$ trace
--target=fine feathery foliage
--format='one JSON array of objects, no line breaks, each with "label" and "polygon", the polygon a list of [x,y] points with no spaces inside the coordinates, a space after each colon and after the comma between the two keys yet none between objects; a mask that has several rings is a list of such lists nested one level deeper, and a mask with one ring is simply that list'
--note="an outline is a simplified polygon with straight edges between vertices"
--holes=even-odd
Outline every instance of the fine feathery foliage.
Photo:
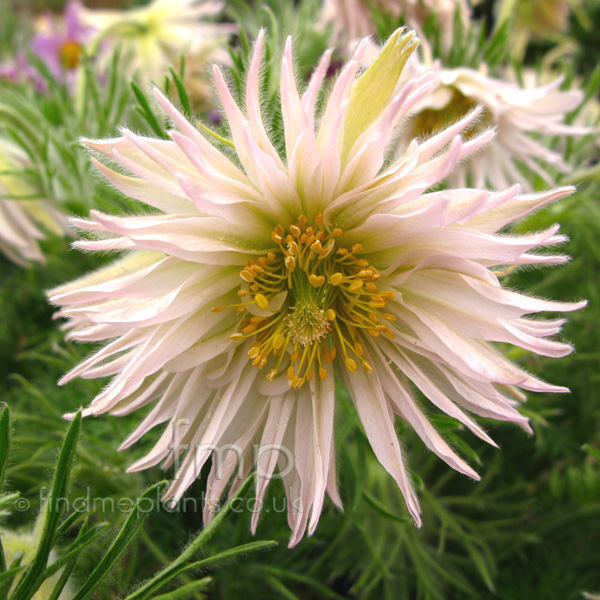
[{"label": "fine feathery foliage", "polygon": [[[138,536],[148,516],[159,509],[155,502],[166,482],[155,483],[136,499],[120,528],[112,531],[108,522],[92,523],[82,510],[65,510],[69,500],[68,486],[73,464],[76,456],[81,427],[81,414],[78,413],[68,428],[57,460],[49,496],[45,498],[33,532],[18,536],[6,529],[0,529],[0,597],[10,600],[29,600],[40,597],[58,599],[68,590],[68,599],[83,600],[91,597],[96,589],[112,571]],[[183,551],[148,580],[140,584],[127,596],[125,600],[145,600],[190,573],[205,571],[221,563],[275,545],[273,541],[256,541],[233,547],[202,559],[195,560],[210,538],[218,533],[219,528],[237,501],[245,494],[252,478],[249,478],[231,501],[222,508],[210,525],[203,529]],[[110,541],[94,568],[75,584],[71,579],[74,569],[91,546],[102,539]],[[0,419],[0,484],[9,458],[10,434],[9,409],[4,406]],[[161,594],[161,598],[181,598],[205,588],[213,581],[207,577],[178,586],[173,592]],[[18,494],[8,493],[0,497],[0,503],[9,514],[13,505],[19,502]],[[7,555],[13,559],[7,562]]]}]

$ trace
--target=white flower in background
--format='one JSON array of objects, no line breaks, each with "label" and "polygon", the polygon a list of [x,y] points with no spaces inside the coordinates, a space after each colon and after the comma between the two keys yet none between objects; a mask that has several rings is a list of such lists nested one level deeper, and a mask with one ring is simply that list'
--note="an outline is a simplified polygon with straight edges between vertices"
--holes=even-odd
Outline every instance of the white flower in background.
[{"label": "white flower in background", "polygon": [[[275,467],[283,470],[293,544],[316,530],[326,491],[338,507],[341,503],[336,484],[334,440],[335,376],[344,379],[377,458],[397,482],[417,525],[420,511],[394,428],[395,415],[409,423],[432,451],[458,471],[478,480],[476,472],[449,447],[427,418],[412,392],[411,381],[433,404],[492,445],[492,440],[468,413],[515,422],[529,432],[528,420],[517,411],[520,389],[549,392],[568,391],[543,382],[507,360],[492,342],[510,343],[547,356],[564,356],[572,347],[546,338],[557,334],[564,320],[537,321],[524,316],[543,311],[569,311],[584,305],[545,301],[502,288],[496,270],[508,265],[557,264],[566,258],[533,251],[565,241],[556,227],[524,236],[497,234],[506,224],[574,191],[570,188],[519,196],[519,185],[498,193],[474,188],[427,192],[494,136],[489,130],[465,140],[459,135],[479,117],[478,109],[425,141],[412,140],[392,162],[386,160],[395,127],[432,87],[429,74],[396,88],[403,66],[417,44],[413,33],[395,32],[371,66],[357,79],[368,41],[362,43],[336,79],[321,114],[315,113],[331,54],[325,53],[303,94],[299,92],[293,70],[292,49],[289,39],[281,64],[281,108],[284,127],[285,156],[274,147],[263,122],[260,101],[259,73],[264,39],[260,33],[249,69],[244,110],[235,103],[219,69],[215,68],[216,85],[232,135],[233,150],[219,150],[156,90],[156,99],[177,126],[170,141],[146,138],[124,129],[120,138],[85,142],[103,158],[97,167],[120,191],[157,209],[146,216],[116,216],[93,211],[89,219],[75,219],[74,224],[96,238],[75,243],[85,250],[122,250],[128,252],[112,265],[48,292],[67,322],[68,338],[108,343],[62,379],[114,377],[83,413],[124,415],[153,403],[153,408],[121,447],[126,449],[158,425],[164,430],[152,451],[129,467],[134,471],[157,465],[177,467],[176,477],[165,497],[179,500],[216,448],[241,448],[244,475],[254,466],[253,443],[265,448],[282,445],[293,453],[293,462],[272,451],[260,457],[257,496],[260,502]],[[224,461],[214,461],[208,482],[208,498],[221,497],[241,456],[229,451]],[[208,502],[204,519],[213,516]]]},{"label": "white flower in background", "polygon": [[[436,63],[434,67],[436,86],[434,92],[426,97],[413,108],[411,119],[406,123],[400,146],[416,137],[425,138],[461,118],[478,105],[483,107],[482,118],[468,131],[469,136],[491,127],[495,128],[496,136],[485,148],[454,169],[450,179],[453,185],[462,187],[468,184],[478,188],[490,185],[496,189],[503,189],[518,181],[529,191],[531,175],[523,172],[522,165],[537,174],[549,185],[554,185],[555,181],[548,167],[567,174],[571,168],[563,159],[562,149],[552,149],[550,143],[553,138],[588,134],[592,131],[586,127],[567,125],[566,115],[579,106],[585,97],[580,89],[561,90],[562,78],[556,78],[550,83],[538,86],[529,78],[524,87],[515,82],[489,76],[484,67],[478,71],[465,67],[450,69]],[[411,62],[411,67],[415,69],[415,62]]]},{"label": "white flower in background", "polygon": [[436,17],[436,21],[440,29],[443,42],[447,45],[451,45],[455,15],[458,11],[464,26],[468,25],[471,12],[468,0],[324,0],[324,22],[333,24],[335,38],[347,43],[362,37],[375,33],[376,29],[372,16],[373,9],[390,16],[397,21],[402,16],[406,23],[419,31],[433,13]]},{"label": "white flower in background", "polygon": [[206,20],[219,16],[225,3],[220,0],[153,0],[147,5],[130,9],[126,11],[84,9],[82,16],[83,22],[96,30],[94,45],[108,60],[114,49],[120,47],[128,73],[139,76],[145,81],[160,82],[169,69],[183,54],[196,61],[201,59],[218,61],[226,56],[223,47],[235,28],[231,25],[219,24]]},{"label": "white flower in background", "polygon": [[67,230],[67,222],[61,212],[47,200],[30,199],[38,193],[27,180],[25,171],[32,166],[26,153],[14,143],[6,139],[0,139],[0,251],[15,263],[25,266],[30,261],[45,261],[38,242],[45,237],[44,229],[56,235],[63,235]]},{"label": "white flower in background", "polygon": [[[572,123],[574,130],[583,135],[588,135],[590,144],[585,147],[585,157],[579,155],[578,159],[583,163],[596,163],[595,153],[590,148],[597,148],[600,144],[600,100],[594,96],[586,98],[584,103],[578,105]],[[557,69],[560,69],[560,60],[569,60],[573,58],[573,53],[568,49],[563,52],[551,53],[547,54],[540,68],[523,68],[520,74],[524,89],[532,89],[549,85],[555,81]],[[576,76],[571,80],[570,87],[574,90],[583,90],[585,86],[584,78]],[[579,96],[582,100],[584,95],[579,91]],[[518,80],[515,75],[511,79]],[[582,166],[577,162],[576,167]],[[564,143],[558,147],[564,147]]]}]

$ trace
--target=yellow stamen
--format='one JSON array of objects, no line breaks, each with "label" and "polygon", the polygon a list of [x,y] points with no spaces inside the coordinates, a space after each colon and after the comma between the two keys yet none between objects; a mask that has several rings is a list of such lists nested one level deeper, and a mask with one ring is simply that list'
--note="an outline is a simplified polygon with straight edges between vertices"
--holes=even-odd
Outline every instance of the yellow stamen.
[{"label": "yellow stamen", "polygon": [[352,373],[356,372],[357,368],[356,362],[354,360],[350,358],[346,358],[345,363],[346,366],[348,370]]},{"label": "yellow stamen", "polygon": [[369,307],[374,308],[382,308],[386,306],[386,302],[382,300],[380,301],[373,300],[368,303]]},{"label": "yellow stamen", "polygon": [[259,293],[255,295],[255,300],[258,307],[264,310],[266,310],[269,308],[269,304],[267,298],[262,294]]},{"label": "yellow stamen", "polygon": [[285,340],[285,338],[281,333],[277,333],[273,338],[273,342],[272,342],[274,350],[275,349],[279,349],[283,344]]},{"label": "yellow stamen", "polygon": [[320,287],[324,285],[327,279],[323,276],[318,276],[315,274],[311,274],[308,279],[310,284],[315,287]]},{"label": "yellow stamen", "polygon": [[334,286],[337,286],[341,284],[344,278],[343,274],[339,272],[337,272],[332,275],[329,278],[330,283]]}]

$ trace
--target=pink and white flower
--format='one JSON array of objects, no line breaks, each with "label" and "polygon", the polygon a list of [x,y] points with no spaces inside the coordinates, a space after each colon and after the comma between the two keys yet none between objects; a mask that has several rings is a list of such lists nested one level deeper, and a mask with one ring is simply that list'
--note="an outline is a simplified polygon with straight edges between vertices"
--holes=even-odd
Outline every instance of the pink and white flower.
[{"label": "pink and white flower", "polygon": [[[592,132],[590,128],[566,124],[566,115],[580,105],[584,97],[580,89],[560,90],[563,78],[559,77],[544,85],[537,85],[530,80],[524,87],[515,81],[501,79],[488,75],[484,66],[478,71],[466,67],[445,69],[438,61],[433,67],[436,77],[436,89],[413,108],[412,119],[407,122],[402,140],[404,144],[416,137],[427,137],[461,117],[478,105],[483,108],[482,117],[472,127],[469,135],[487,128],[496,128],[496,137],[485,148],[454,169],[450,179],[454,186],[462,187],[469,184],[479,188],[489,185],[499,190],[518,182],[530,192],[530,172],[536,173],[550,186],[555,185],[555,179],[547,167],[567,174],[571,167],[564,161],[562,151],[551,147],[551,142],[558,137],[586,135]],[[530,171],[524,173],[523,167]]]},{"label": "pink and white flower", "polygon": [[46,236],[44,230],[63,236],[67,228],[66,218],[50,201],[31,198],[37,193],[28,181],[25,172],[31,165],[29,158],[25,152],[13,142],[6,139],[0,139],[0,251],[12,261],[25,267],[29,261],[44,262],[44,257],[38,242]]},{"label": "pink and white flower", "polygon": [[[393,161],[386,161],[395,128],[432,88],[429,74],[396,87],[404,64],[416,45],[415,34],[396,32],[370,67],[358,78],[366,39],[337,77],[322,113],[315,113],[331,54],[326,52],[303,93],[297,88],[289,39],[281,64],[281,104],[285,149],[277,150],[263,122],[259,78],[264,35],[259,35],[249,70],[244,108],[236,104],[218,66],[214,69],[216,85],[231,132],[233,149],[209,138],[183,117],[157,89],[155,98],[176,125],[168,141],[144,137],[124,129],[120,138],[85,142],[100,158],[96,166],[120,191],[154,208],[146,215],[118,216],[93,211],[88,219],[74,219],[74,224],[93,237],[75,243],[82,250],[126,252],[112,265],[49,292],[50,301],[61,307],[69,339],[108,343],[63,377],[63,384],[75,378],[114,377],[83,413],[125,415],[152,403],[153,408],[121,447],[128,448],[156,426],[164,431],[153,449],[129,468],[134,471],[157,465],[179,467],[166,497],[178,501],[216,448],[238,448],[211,467],[207,496],[220,498],[242,457],[242,475],[253,467],[252,446],[289,448],[293,464],[272,452],[260,458],[257,496],[260,501],[277,466],[282,472],[288,500],[292,545],[315,531],[326,494],[341,507],[336,481],[334,438],[335,376],[344,379],[377,458],[398,483],[415,523],[420,524],[419,505],[394,427],[396,415],[411,425],[429,448],[452,467],[476,480],[480,477],[444,440],[427,418],[411,387],[418,388],[433,404],[489,443],[494,442],[470,414],[514,422],[530,432],[527,418],[519,413],[520,390],[566,392],[566,388],[545,383],[506,359],[492,344],[503,341],[547,356],[565,356],[572,347],[549,338],[559,333],[563,319],[534,320],[525,316],[545,311],[571,311],[584,305],[542,300],[501,287],[498,271],[507,265],[558,264],[566,257],[535,251],[564,242],[557,227],[523,236],[497,234],[505,225],[573,191],[571,187],[521,196],[518,185],[500,192],[464,188],[428,192],[494,137],[486,130],[465,141],[460,134],[479,118],[479,108],[425,141],[412,140]],[[208,502],[204,519],[213,516]]]},{"label": "pink and white flower", "polygon": [[388,15],[397,21],[401,16],[408,25],[419,31],[432,14],[435,15],[436,21],[441,33],[443,42],[449,46],[452,41],[455,15],[458,12],[465,27],[468,26],[471,10],[467,0],[376,0],[372,3],[368,0],[324,0],[324,21],[333,25],[335,39],[341,40],[346,43],[375,33],[376,29],[372,16],[371,11],[376,10]]}]

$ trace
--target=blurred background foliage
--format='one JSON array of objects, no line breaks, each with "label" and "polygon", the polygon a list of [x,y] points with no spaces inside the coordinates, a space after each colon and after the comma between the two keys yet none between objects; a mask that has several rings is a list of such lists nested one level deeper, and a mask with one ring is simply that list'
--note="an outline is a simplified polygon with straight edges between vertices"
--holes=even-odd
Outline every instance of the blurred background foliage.
[{"label": "blurred background foliage", "polygon": [[[408,518],[400,493],[373,455],[348,396],[340,387],[336,431],[340,491],[345,505],[343,514],[327,503],[315,535],[288,551],[286,516],[273,510],[261,517],[257,538],[278,541],[279,547],[220,563],[203,589],[180,597],[319,599],[362,598],[400,600],[573,600],[600,589],[600,348],[597,329],[600,322],[600,181],[597,151],[590,153],[590,143],[572,143],[570,161],[582,170],[565,178],[578,185],[578,193],[516,225],[519,231],[542,229],[558,221],[571,240],[566,249],[574,260],[559,269],[527,269],[509,274],[505,285],[556,300],[589,299],[588,308],[570,315],[562,336],[576,345],[576,353],[556,361],[507,349],[511,357],[542,378],[572,388],[570,395],[531,394],[522,411],[531,417],[536,436],[530,437],[513,426],[494,422],[484,423],[501,447],[501,452],[468,435],[451,419],[431,413],[432,421],[483,475],[481,483],[474,483],[440,463],[410,430],[398,422],[398,432],[419,489],[424,526],[418,531]],[[48,262],[25,270],[0,257],[0,400],[12,406],[11,449],[4,492],[17,491],[31,503],[28,511],[5,509],[12,514],[1,526],[16,528],[33,522],[40,509],[40,494],[50,483],[60,444],[68,427],[61,415],[87,404],[102,387],[102,382],[78,380],[59,388],[55,382],[92,349],[64,342],[43,291],[86,272],[113,257],[86,254],[69,249],[69,240],[50,238],[42,244]],[[122,122],[150,135],[164,132],[166,124],[143,89],[134,90],[114,69],[112,85],[98,85],[91,64],[80,106],[57,84],[44,97],[25,87],[0,87],[0,103],[15,107],[25,124],[3,119],[4,130],[17,136],[29,127],[40,158],[32,174],[43,193],[64,203],[72,214],[84,214],[94,205],[110,211],[133,211],[137,208],[94,175],[77,138],[114,135]],[[138,498],[148,486],[170,475],[157,469],[126,475],[125,467],[152,445],[151,434],[134,449],[121,454],[115,449],[142,417],[138,413],[117,419],[91,418],[84,421],[68,490],[71,498]],[[124,598],[136,583],[149,577],[176,556],[201,526],[201,510],[161,511],[153,513],[93,596],[100,599]],[[229,5],[230,15],[245,24],[245,33],[232,50],[235,84],[242,82],[249,45],[259,26],[267,25],[279,35],[269,50],[275,57],[287,32],[295,32],[302,43],[297,54],[305,75],[327,44],[324,34],[311,30],[307,14],[297,19],[298,11],[311,12],[317,3],[268,2],[265,9],[237,0]],[[570,34],[578,42],[562,62],[565,70],[589,79],[600,58],[597,28],[587,29],[574,17]],[[254,541],[249,531],[250,512],[230,515],[202,547],[205,557]],[[0,49],[5,54],[12,46],[20,14],[63,7],[60,0],[3,1]],[[111,543],[113,534],[105,534],[89,547],[74,572],[74,582],[84,581]],[[117,529],[125,517],[119,512],[98,510],[90,519]],[[593,23],[600,24],[600,3],[592,0],[583,6]],[[281,506],[283,490],[272,484],[265,506]],[[532,46],[526,60],[534,64],[549,47],[541,42]],[[186,494],[197,499],[205,488],[206,472]],[[479,4],[477,15],[493,16],[493,1]],[[183,586],[206,573],[201,569],[176,580]],[[105,0],[85,5],[121,6],[134,4]],[[274,83],[264,83],[266,97],[275,99]]]}]

